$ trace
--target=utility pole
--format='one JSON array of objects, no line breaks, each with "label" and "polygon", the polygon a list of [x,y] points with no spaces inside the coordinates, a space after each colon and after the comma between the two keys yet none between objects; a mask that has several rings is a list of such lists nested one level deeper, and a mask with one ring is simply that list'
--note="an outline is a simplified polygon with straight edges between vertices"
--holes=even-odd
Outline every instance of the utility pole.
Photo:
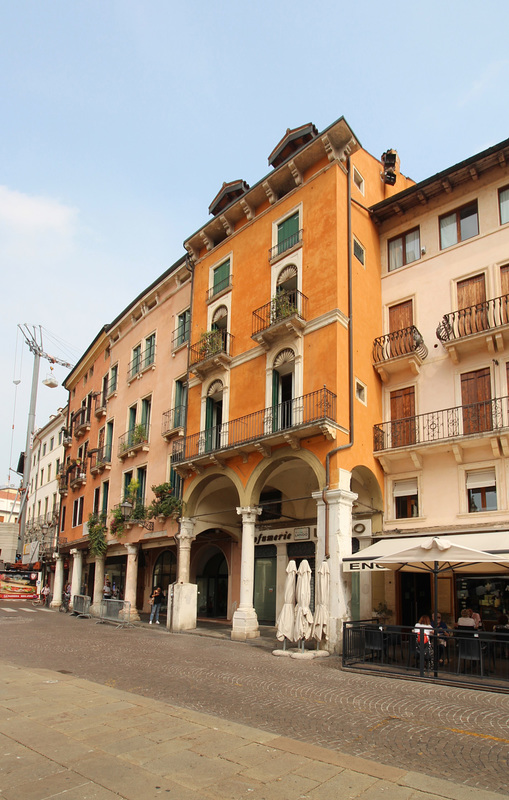
[{"label": "utility pole", "polygon": [[42,345],[42,333],[39,326],[39,332],[40,344],[37,339],[35,326],[30,327],[26,324],[18,326],[34,358],[30,403],[28,419],[24,461],[23,481],[20,512],[20,546],[21,552],[24,546],[28,492],[31,473],[31,450],[35,425],[36,405],[40,363],[41,356],[53,364],[57,364],[72,369],[73,365],[45,352]]}]

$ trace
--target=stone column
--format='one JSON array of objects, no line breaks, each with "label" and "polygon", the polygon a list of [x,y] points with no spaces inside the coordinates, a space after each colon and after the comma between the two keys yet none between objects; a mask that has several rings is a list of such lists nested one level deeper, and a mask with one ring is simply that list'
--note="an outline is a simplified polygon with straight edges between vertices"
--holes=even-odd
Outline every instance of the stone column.
[{"label": "stone column", "polygon": [[168,597],[167,627],[173,632],[188,630],[196,628],[197,614],[197,585],[190,582],[190,556],[192,543],[196,537],[194,533],[195,520],[191,518],[181,518],[179,531],[176,536],[178,550],[177,555],[177,581],[173,588],[173,598]]},{"label": "stone column", "polygon": [[74,596],[81,594],[82,573],[83,565],[83,551],[78,549],[71,549],[69,554],[73,556],[72,578],[71,583],[71,596],[70,607],[72,610]]},{"label": "stone column", "polygon": [[96,555],[95,560],[94,586],[92,603],[90,611],[94,616],[99,616],[101,611],[101,602],[103,598],[103,592],[105,577],[105,554],[101,555]]},{"label": "stone column", "polygon": [[192,542],[196,539],[194,532],[195,520],[191,518],[182,518],[180,524],[180,529],[176,536],[177,544],[177,583],[189,583],[190,573],[190,554]]},{"label": "stone column", "polygon": [[[321,562],[325,554],[325,514],[328,514],[329,538],[329,557],[330,580],[329,609],[329,637],[328,648],[330,652],[341,652],[343,622],[351,618],[351,578],[350,573],[343,573],[342,558],[351,555],[352,505],[358,496],[345,487],[326,491],[326,504],[324,504],[321,492],[314,493],[313,497],[317,501],[318,513],[317,522],[318,534],[317,561]],[[340,470],[343,485],[350,485],[350,473],[345,470]]]},{"label": "stone column", "polygon": [[231,638],[235,640],[244,640],[260,636],[257,617],[253,604],[254,584],[254,556],[255,548],[254,544],[255,524],[257,516],[261,513],[261,508],[253,507],[237,508],[237,513],[242,516],[242,542],[240,588],[240,600],[239,605],[233,616],[233,621]]},{"label": "stone column", "polygon": [[138,562],[138,544],[126,544],[127,556],[126,581],[124,600],[130,603],[130,620],[139,621],[140,618],[136,606],[137,584]]},{"label": "stone column", "polygon": [[56,553],[52,554],[55,559],[55,573],[53,589],[53,598],[49,607],[57,608],[61,605],[63,589],[64,577],[63,564],[64,560],[62,555]]}]

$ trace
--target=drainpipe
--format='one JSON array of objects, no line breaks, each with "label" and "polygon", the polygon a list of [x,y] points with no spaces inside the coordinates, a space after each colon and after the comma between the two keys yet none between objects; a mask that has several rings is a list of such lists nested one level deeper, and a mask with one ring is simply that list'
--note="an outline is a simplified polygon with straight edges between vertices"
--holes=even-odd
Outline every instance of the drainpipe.
[{"label": "drainpipe", "polygon": [[352,203],[351,192],[351,169],[350,158],[348,155],[347,160],[347,230],[348,250],[347,254],[348,300],[348,359],[349,365],[348,370],[349,392],[349,442],[331,450],[326,455],[326,483],[321,495],[325,506],[325,558],[330,559],[329,534],[329,519],[328,510],[329,506],[326,495],[330,482],[330,457],[339,452],[351,448],[354,443],[354,419],[353,364],[353,335],[352,330],[353,326],[352,277],[352,230],[351,207]]}]

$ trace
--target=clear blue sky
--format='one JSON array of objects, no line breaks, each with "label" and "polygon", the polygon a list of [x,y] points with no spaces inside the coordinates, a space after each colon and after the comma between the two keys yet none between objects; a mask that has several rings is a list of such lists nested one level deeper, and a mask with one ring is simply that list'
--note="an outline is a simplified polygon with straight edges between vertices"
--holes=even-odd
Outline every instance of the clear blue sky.
[{"label": "clear blue sky", "polygon": [[[112,320],[133,298],[183,253],[182,240],[207,220],[208,206],[224,181],[241,178],[252,184],[268,172],[267,157],[286,129],[311,121],[321,130],[343,114],[365,148],[377,156],[392,146],[399,151],[402,171],[418,181],[509,136],[509,61],[507,38],[509,7],[506,0],[409,3],[279,0],[250,2],[189,0],[184,4],[166,0],[0,0],[0,265],[3,285],[0,419],[1,483],[7,480],[15,391],[12,380],[19,377],[12,466],[24,446],[31,377],[31,358],[25,345],[22,365],[15,368],[16,323],[40,324],[73,347],[78,358],[104,323]],[[36,423],[43,426],[53,409],[65,403],[66,392],[40,387]],[[53,354],[69,357],[48,339],[44,343]],[[56,368],[57,378],[64,380],[65,370]]]}]

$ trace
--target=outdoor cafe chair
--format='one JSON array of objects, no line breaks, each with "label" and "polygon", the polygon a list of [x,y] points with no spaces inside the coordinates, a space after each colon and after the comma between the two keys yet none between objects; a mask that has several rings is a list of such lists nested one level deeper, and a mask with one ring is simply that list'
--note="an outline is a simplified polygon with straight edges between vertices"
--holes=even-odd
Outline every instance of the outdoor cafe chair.
[{"label": "outdoor cafe chair", "polygon": [[470,662],[471,666],[475,663],[479,664],[481,677],[484,676],[483,659],[483,651],[482,642],[479,638],[467,635],[466,637],[462,635],[458,636],[455,632],[455,639],[458,645],[458,657],[457,674],[460,674],[461,663],[463,660],[463,671],[465,671],[466,662]]}]

